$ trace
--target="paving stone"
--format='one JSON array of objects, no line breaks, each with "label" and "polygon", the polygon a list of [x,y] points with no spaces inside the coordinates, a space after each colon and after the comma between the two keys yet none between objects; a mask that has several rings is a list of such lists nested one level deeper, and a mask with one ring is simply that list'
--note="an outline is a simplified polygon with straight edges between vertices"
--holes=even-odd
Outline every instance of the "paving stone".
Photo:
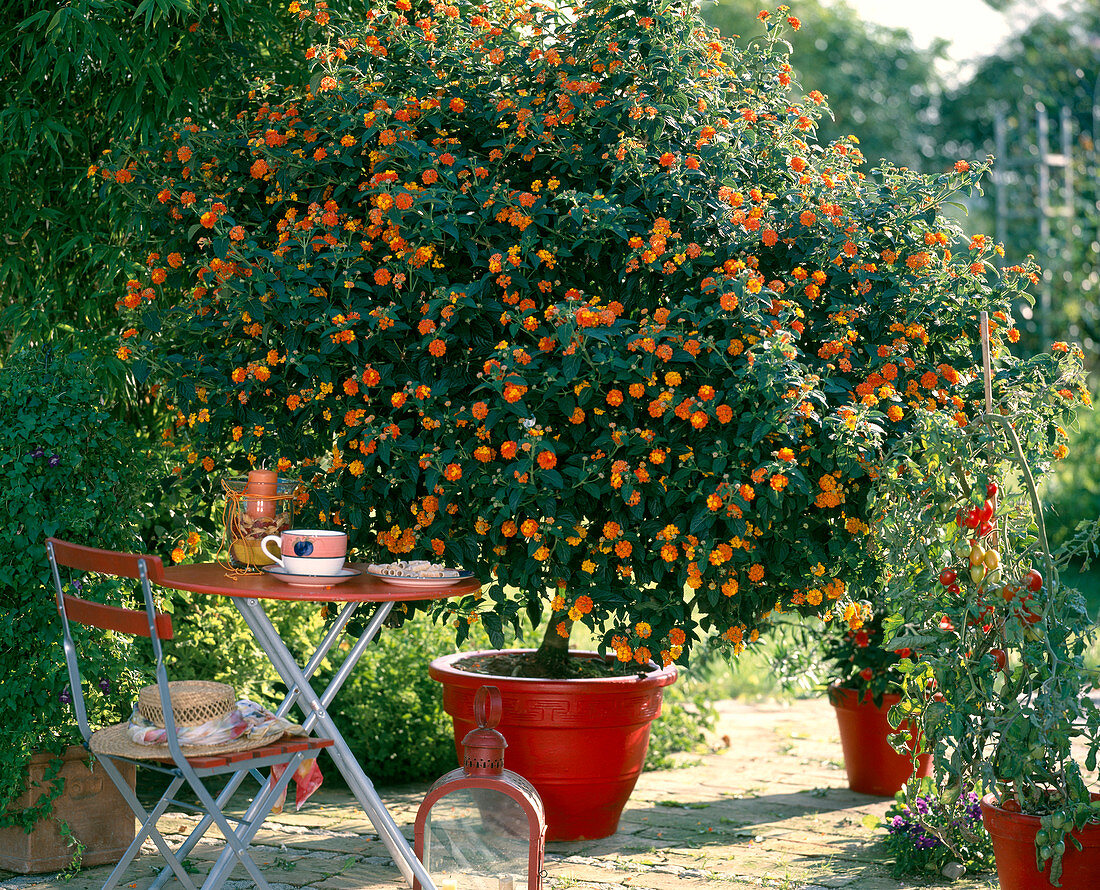
[{"label": "paving stone", "polygon": [[[929,886],[928,881],[893,879],[882,861],[881,833],[865,827],[862,820],[869,814],[882,817],[891,801],[852,793],[846,784],[833,709],[824,701],[718,703],[719,724],[709,740],[714,752],[681,759],[685,767],[642,775],[614,836],[598,840],[548,843],[546,853],[547,890],[801,890],[900,890]],[[252,852],[274,890],[405,890],[406,884],[374,828],[347,791],[326,784],[300,812],[291,805],[257,832]],[[99,890],[110,871],[110,865],[82,871],[66,883],[59,875],[21,876],[0,872],[1,890]],[[413,820],[427,784],[379,789],[404,836],[411,839]],[[137,862],[129,867],[119,889],[145,888],[163,863],[149,840]],[[199,881],[220,852],[220,834],[213,828],[187,858]],[[199,819],[188,813],[167,813],[158,826],[171,846],[179,845]],[[996,886],[995,878],[968,878],[952,885],[953,890],[987,890]],[[244,868],[236,867],[225,890],[251,890],[252,882]],[[240,813],[246,809],[255,786],[236,793],[228,809]],[[179,890],[173,878],[165,890]]]}]

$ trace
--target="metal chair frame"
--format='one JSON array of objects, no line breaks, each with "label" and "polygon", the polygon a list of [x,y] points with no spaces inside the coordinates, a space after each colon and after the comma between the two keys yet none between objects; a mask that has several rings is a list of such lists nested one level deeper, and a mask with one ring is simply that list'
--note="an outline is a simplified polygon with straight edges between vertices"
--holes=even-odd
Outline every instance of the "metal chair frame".
[{"label": "metal chair frame", "polygon": [[[239,862],[261,890],[272,890],[247,848],[302,761],[334,743],[329,739],[313,737],[288,739],[246,751],[190,757],[181,750],[171,705],[162,642],[174,636],[170,615],[156,610],[151,585],[163,579],[163,565],[159,557],[102,550],[49,538],[46,546],[56,590],[56,599],[64,630],[63,643],[75,715],[86,748],[92,752],[142,825],[108,878],[102,890],[115,887],[147,837],[152,840],[167,864],[149,887],[158,890],[173,874],[187,890],[198,890],[182,861],[214,823],[227,842],[202,886],[202,890],[217,890]],[[82,690],[78,653],[71,634],[70,622],[151,639],[170,756],[162,760],[137,759],[99,753],[90,747],[92,733]],[[65,592],[58,566],[139,581],[144,600],[145,610],[134,610],[92,602]],[[147,811],[118,768],[117,762],[126,762],[170,777],[169,785],[155,806]],[[202,819],[175,853],[155,825],[170,806],[204,814]],[[226,816],[223,809],[245,773],[251,774],[261,786],[242,819]],[[203,780],[222,775],[236,775],[215,798]],[[286,765],[278,781],[271,783],[258,770],[275,765]],[[197,796],[199,807],[175,797],[184,785]]]}]

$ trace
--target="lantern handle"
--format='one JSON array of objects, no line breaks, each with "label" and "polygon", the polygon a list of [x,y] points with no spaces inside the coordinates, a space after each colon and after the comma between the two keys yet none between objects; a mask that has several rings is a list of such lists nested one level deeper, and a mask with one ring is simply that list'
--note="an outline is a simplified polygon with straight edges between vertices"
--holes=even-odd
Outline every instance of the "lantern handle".
[{"label": "lantern handle", "polygon": [[502,715],[502,699],[499,689],[495,686],[480,686],[475,695],[474,704],[474,717],[480,729],[494,729],[498,724]]}]

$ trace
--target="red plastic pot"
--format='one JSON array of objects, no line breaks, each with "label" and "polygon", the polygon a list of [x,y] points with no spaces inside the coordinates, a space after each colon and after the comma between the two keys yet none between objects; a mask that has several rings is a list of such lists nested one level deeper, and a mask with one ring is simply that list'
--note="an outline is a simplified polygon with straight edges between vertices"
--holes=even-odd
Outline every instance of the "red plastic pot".
[{"label": "red plastic pot", "polygon": [[[555,680],[494,676],[458,670],[453,663],[466,658],[496,654],[485,651],[450,655],[436,659],[429,667],[430,676],[443,684],[443,705],[453,719],[456,751],[467,732],[473,729],[473,699],[479,687],[492,684],[501,691],[503,714],[497,728],[506,738],[505,766],[531,782],[542,798],[547,820],[546,841],[558,841],[603,838],[615,833],[623,808],[643,767],[652,721],[660,715],[663,688],[676,680],[676,667],[650,669],[645,675],[594,679]],[[572,652],[573,657],[598,658],[598,653]]]},{"label": "red plastic pot", "polygon": [[[830,685],[828,692],[830,701],[836,712],[850,790],[865,794],[883,797],[893,797],[914,773],[910,756],[899,754],[890,745],[886,738],[894,732],[887,719],[889,708],[900,701],[899,694],[885,693],[881,706],[876,707],[868,693],[861,698],[856,690]],[[930,775],[930,754],[921,754],[918,760],[915,776],[920,777]],[[915,744],[915,739],[910,745],[910,750]]]},{"label": "red plastic pot", "polygon": [[[1044,872],[1040,872],[1037,865],[1035,838],[1040,826],[1039,817],[1005,809],[997,805],[991,793],[981,800],[983,822],[992,839],[999,882],[1001,890],[1039,890],[1050,885],[1050,862],[1046,863]],[[1060,881],[1063,890],[1095,890],[1100,884],[1100,824],[1088,824],[1083,830],[1072,833],[1083,846],[1080,851],[1068,838],[1062,862],[1063,871]]]}]

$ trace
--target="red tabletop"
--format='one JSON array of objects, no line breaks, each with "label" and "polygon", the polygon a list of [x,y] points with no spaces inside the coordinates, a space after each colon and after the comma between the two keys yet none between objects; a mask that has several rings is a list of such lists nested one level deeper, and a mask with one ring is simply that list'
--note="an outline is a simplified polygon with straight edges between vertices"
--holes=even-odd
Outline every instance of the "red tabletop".
[{"label": "red tabletop", "polygon": [[346,567],[360,570],[363,574],[331,587],[310,587],[291,585],[267,573],[228,569],[218,563],[165,566],[160,584],[165,587],[199,593],[281,600],[331,602],[374,602],[431,600],[462,596],[477,592],[482,584],[477,578],[463,579],[451,584],[433,583],[414,587],[394,584],[367,574],[365,564],[348,563]]}]

